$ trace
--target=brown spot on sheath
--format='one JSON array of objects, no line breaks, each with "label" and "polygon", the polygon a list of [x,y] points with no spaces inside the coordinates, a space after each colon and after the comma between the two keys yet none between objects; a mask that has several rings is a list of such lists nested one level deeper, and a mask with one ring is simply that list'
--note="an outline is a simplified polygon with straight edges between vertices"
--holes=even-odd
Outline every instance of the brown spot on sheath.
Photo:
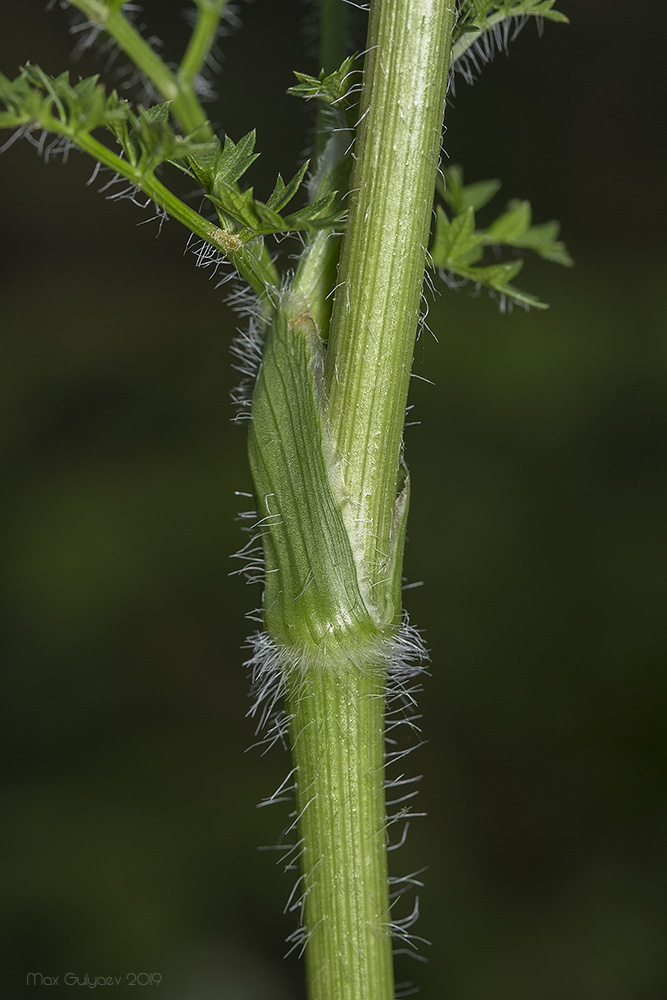
[{"label": "brown spot on sheath", "polygon": [[315,323],[311,310],[306,310],[295,317],[288,319],[288,325],[289,329],[293,329],[298,326],[304,325],[306,323],[311,323],[314,327]]}]

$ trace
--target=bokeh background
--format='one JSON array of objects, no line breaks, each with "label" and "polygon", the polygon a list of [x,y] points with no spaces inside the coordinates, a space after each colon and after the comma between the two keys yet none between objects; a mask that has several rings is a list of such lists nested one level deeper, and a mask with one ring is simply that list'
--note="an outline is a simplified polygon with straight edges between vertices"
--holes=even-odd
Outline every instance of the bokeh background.
[{"label": "bokeh background", "polygon": [[[505,197],[531,197],[537,221],[558,217],[578,266],[567,272],[542,262],[528,265],[522,281],[552,304],[548,313],[501,315],[492,300],[443,290],[429,308],[431,329],[418,344],[415,379],[407,446],[414,487],[406,572],[423,586],[405,592],[412,620],[424,630],[433,660],[422,701],[425,746],[412,765],[424,774],[420,804],[429,816],[413,823],[407,845],[392,857],[396,873],[426,868],[418,933],[431,941],[427,964],[402,960],[398,978],[415,982],[428,1000],[661,1000],[667,995],[666,816],[665,778],[667,314],[665,278],[664,4],[562,0],[572,26],[548,25],[541,41],[530,26],[472,89],[459,82],[448,115],[445,151],[473,179],[500,176]],[[288,767],[284,754],[253,751],[242,646],[259,593],[228,574],[241,539],[236,492],[250,490],[243,431],[231,424],[229,344],[238,320],[184,249],[185,234],[170,222],[160,235],[131,204],[107,204],[87,181],[91,166],[80,155],[45,167],[26,143],[17,143],[0,158],[0,355],[3,666],[2,996],[34,996],[26,975],[60,976],[47,995],[77,995],[63,976],[119,976],[127,993],[131,975],[159,973],[163,982],[140,990],[167,1000],[301,1000],[303,991],[300,962],[282,957],[294,920],[282,910],[292,883],[263,845],[275,845],[287,813],[255,806],[280,783]],[[212,115],[236,138],[257,124],[261,154],[252,177],[261,196],[279,170],[289,176],[311,140],[307,109],[285,95],[293,69],[317,70],[303,37],[301,2],[257,0],[239,6],[242,28],[224,41],[224,74]],[[9,77],[29,58],[54,74],[66,68],[72,44],[63,12],[44,13],[42,0],[4,0],[0,66]],[[182,44],[181,2],[146,2],[144,18],[176,59]],[[94,63],[85,55],[74,71],[88,73]]]}]

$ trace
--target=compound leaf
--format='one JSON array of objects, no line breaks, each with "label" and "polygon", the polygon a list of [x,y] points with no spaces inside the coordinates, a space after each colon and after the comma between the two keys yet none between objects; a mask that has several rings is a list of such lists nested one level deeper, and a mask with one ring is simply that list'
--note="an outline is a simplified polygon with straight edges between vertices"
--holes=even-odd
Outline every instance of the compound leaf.
[{"label": "compound leaf", "polygon": [[451,211],[451,218],[441,204],[437,206],[435,229],[430,251],[433,266],[441,271],[488,288],[498,295],[524,306],[547,308],[538,298],[515,287],[512,283],[523,266],[523,259],[516,259],[503,262],[483,263],[485,247],[527,249],[553,262],[570,267],[573,262],[564,245],[558,238],[560,226],[554,221],[532,226],[532,211],[529,201],[512,200],[501,214],[485,228],[479,228],[476,223],[476,209],[487,204],[500,186],[497,181],[483,181],[465,186],[461,168],[453,165],[444,172],[444,183],[439,183],[438,192]]}]

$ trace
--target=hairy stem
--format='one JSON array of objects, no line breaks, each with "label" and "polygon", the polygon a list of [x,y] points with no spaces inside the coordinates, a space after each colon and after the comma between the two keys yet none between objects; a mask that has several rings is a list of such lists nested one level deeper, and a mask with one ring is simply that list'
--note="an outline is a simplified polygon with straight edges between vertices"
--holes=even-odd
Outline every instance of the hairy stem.
[{"label": "hairy stem", "polygon": [[[345,519],[363,594],[385,628],[397,620],[396,569],[402,558],[404,512],[397,514],[400,448],[438,161],[454,12],[451,0],[377,0],[372,6],[352,188],[353,196],[327,347],[325,378],[328,422],[341,460],[348,513]],[[360,641],[339,664],[331,655],[321,667],[302,672],[296,697],[291,700],[305,891],[307,973],[311,1000],[394,1000],[385,832],[386,824],[383,765],[386,664]]]},{"label": "hairy stem", "polygon": [[50,131],[67,136],[84,152],[141,191],[159,207],[193,233],[226,255],[261,298],[278,282],[274,269],[268,271],[264,265],[264,259],[258,260],[251,252],[246,250],[238,236],[215,225],[188,206],[159,181],[153,172],[144,170],[119,156],[90,134],[76,133],[54,120],[43,123]]},{"label": "hairy stem", "polygon": [[383,769],[385,671],[381,663],[360,665],[349,654],[329,657],[321,670],[311,664],[306,672],[290,676],[293,752],[297,770],[297,809],[302,846],[301,862],[306,940],[306,972],[311,1000],[394,1000],[387,866]]},{"label": "hairy stem", "polygon": [[250,462],[264,529],[265,570],[264,621],[273,642],[273,666],[282,672],[295,764],[301,872],[297,900],[303,899],[303,935],[311,1000],[393,1000],[390,921],[384,834],[383,729],[385,672],[393,643],[392,631],[373,618],[359,584],[359,575],[341,510],[341,494],[332,461],[331,442],[323,411],[322,343],[304,292],[317,299],[317,285],[310,285],[306,271],[301,271],[299,287],[284,298],[271,327],[254,396],[249,445]]},{"label": "hairy stem", "polygon": [[407,509],[407,482],[401,482],[400,446],[438,159],[454,12],[451,0],[375,0],[372,8],[351,210],[325,360],[321,334],[326,323],[321,273],[330,272],[336,246],[317,236],[306,252],[289,295],[284,297],[269,333],[254,397],[250,441],[250,461],[259,505],[266,562],[264,618],[284,680],[295,768],[301,877],[295,906],[302,905],[309,1000],[394,1000],[384,784],[384,722],[387,670],[397,660],[401,565]]}]

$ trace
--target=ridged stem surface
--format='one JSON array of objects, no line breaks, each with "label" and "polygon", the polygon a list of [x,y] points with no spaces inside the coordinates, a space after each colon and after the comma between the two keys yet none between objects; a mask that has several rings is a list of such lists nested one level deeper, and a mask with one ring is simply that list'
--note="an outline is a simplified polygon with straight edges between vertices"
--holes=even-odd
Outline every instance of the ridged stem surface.
[{"label": "ridged stem surface", "polygon": [[298,769],[297,807],[302,854],[300,859],[302,878],[298,892],[305,893],[304,925],[307,936],[305,955],[310,1000],[393,1000],[394,994],[387,867],[383,770],[384,694],[385,672],[381,664],[359,666],[341,653],[329,658],[323,668],[309,666],[307,673],[294,681],[292,734],[294,759]]},{"label": "ridged stem surface", "polygon": [[394,1000],[390,906],[387,869],[384,773],[386,682],[400,616],[400,577],[408,492],[400,466],[401,442],[438,162],[454,15],[453,0],[373,0],[349,215],[327,346],[321,344],[324,311],[317,305],[322,290],[316,276],[319,260],[330,262],[325,239],[314,242],[269,332],[254,396],[250,440],[250,460],[262,521],[266,572],[264,620],[285,678],[297,796],[296,827],[301,876],[291,905],[303,904],[303,928],[309,1000]]},{"label": "ridged stem surface", "polygon": [[361,102],[361,120],[355,146],[356,164],[352,174],[350,215],[344,241],[330,332],[325,376],[329,401],[329,419],[344,466],[345,481],[355,513],[353,517],[354,547],[361,549],[373,587],[383,586],[393,527],[405,409],[419,315],[426,251],[440,149],[446,85],[455,13],[453,0],[379,0],[371,5],[368,47]]}]

